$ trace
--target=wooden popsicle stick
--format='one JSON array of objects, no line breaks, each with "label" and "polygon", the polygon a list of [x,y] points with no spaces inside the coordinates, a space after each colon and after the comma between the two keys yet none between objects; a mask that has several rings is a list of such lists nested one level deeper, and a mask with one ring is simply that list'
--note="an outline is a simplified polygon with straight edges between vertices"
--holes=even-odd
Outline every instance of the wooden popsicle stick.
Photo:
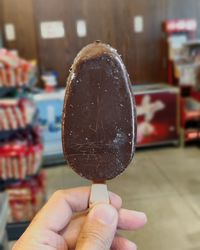
[{"label": "wooden popsicle stick", "polygon": [[110,202],[109,195],[108,191],[107,186],[106,184],[99,183],[95,183],[93,184],[92,184],[91,188],[91,192],[90,196],[89,205],[90,208],[97,204],[98,203],[105,203],[109,204]]},{"label": "wooden popsicle stick", "polygon": [[73,214],[73,219],[78,218],[82,216],[86,216],[93,207],[98,204],[110,204],[109,191],[108,193],[107,185],[104,183],[100,183],[94,182],[91,187],[91,191],[89,201],[89,205],[87,210],[82,212],[79,212],[74,215]]}]

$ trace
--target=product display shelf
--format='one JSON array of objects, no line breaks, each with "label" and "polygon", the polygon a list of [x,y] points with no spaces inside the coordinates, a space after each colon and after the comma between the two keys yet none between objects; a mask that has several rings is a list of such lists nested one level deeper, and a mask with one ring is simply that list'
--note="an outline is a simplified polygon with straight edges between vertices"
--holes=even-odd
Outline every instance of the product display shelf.
[{"label": "product display shelf", "polygon": [[24,222],[8,223],[6,227],[7,237],[8,235],[8,241],[15,241],[19,239],[19,238],[24,232],[30,223],[30,221],[24,221]]},{"label": "product display shelf", "polygon": [[179,87],[181,95],[180,97],[181,131],[181,145],[184,146],[190,143],[199,143],[200,139],[200,90],[200,40],[196,38],[197,32],[197,21],[194,19],[179,19],[175,20],[168,20],[165,22],[164,29],[166,35],[166,39],[168,52],[168,82],[173,85]]},{"label": "product display shelf", "polygon": [[[24,220],[26,221],[15,222],[11,222],[7,223],[6,230],[8,238],[8,241],[16,241],[23,233],[26,229],[30,223],[30,220]],[[61,163],[63,163],[64,162],[64,158],[63,155],[59,157],[61,158],[59,159],[63,159],[62,161],[60,160],[56,161],[50,161],[50,158],[45,164],[45,160],[43,163],[41,167],[43,169],[47,169],[53,167],[59,167]]]},{"label": "product display shelf", "polygon": [[[183,146],[184,146],[189,143],[199,143],[200,141],[200,98],[197,98],[200,94],[197,90],[191,89],[189,93],[186,97],[181,97],[181,129],[182,127],[181,140]],[[194,95],[192,94],[195,93]]]},{"label": "product display shelf", "polygon": [[[32,63],[16,57],[10,52],[3,49],[0,53],[0,113],[1,111],[0,121],[0,194],[4,193],[8,193],[9,209],[8,224],[7,228],[14,227],[19,224],[24,224],[25,219],[30,220],[38,210],[44,202],[45,194],[44,187],[45,183],[44,180],[45,178],[40,171],[41,167],[43,147],[41,141],[41,137],[38,125],[38,113],[31,93],[34,85],[37,81],[37,71],[35,66],[32,66]],[[13,61],[19,63],[13,68],[12,63]],[[19,226],[16,233],[20,234],[20,229]],[[20,73],[18,75],[14,75],[18,70],[18,68]],[[8,75],[10,71],[12,75]]]},{"label": "product display shelf", "polygon": [[14,185],[21,181],[27,181],[27,182],[31,180],[33,178],[37,177],[41,170],[40,170],[42,166],[43,165],[41,165],[39,170],[33,175],[30,175],[26,176],[23,180],[15,179],[13,178],[4,180],[0,180],[0,193],[3,189],[3,192],[6,188],[7,187],[11,185]]},{"label": "product display shelf", "polygon": [[191,142],[200,142],[200,101],[197,99],[191,96],[190,97],[184,98],[183,97],[181,101],[182,111],[181,109],[182,117],[181,125],[182,129],[182,136],[181,140],[183,145],[184,145]]},{"label": "product display shelf", "polygon": [[37,127],[37,123],[35,122],[33,122],[33,123],[26,126],[22,128],[12,129],[14,130],[8,130],[0,131],[0,141],[4,140],[8,140],[12,138],[15,138],[20,137],[21,134],[26,133],[31,133],[31,132],[35,127],[36,125]]}]

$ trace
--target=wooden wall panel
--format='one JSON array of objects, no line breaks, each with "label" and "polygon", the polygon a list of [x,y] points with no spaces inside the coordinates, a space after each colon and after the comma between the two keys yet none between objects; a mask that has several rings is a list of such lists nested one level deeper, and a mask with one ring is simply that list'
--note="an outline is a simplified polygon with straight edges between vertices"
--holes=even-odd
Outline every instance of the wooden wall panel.
[{"label": "wooden wall panel", "polygon": [[5,42],[5,46],[10,49],[17,49],[22,57],[24,57],[28,59],[37,59],[37,46],[35,28],[35,23],[33,10],[32,0],[1,0],[2,2],[2,13],[3,11],[2,17],[4,25],[7,23],[11,23],[15,25],[16,35],[16,40],[11,42],[12,41],[6,41],[5,36],[4,37]]},{"label": "wooden wall panel", "polygon": [[[165,78],[164,73],[163,62],[162,64],[163,56],[162,37],[161,24],[164,14],[163,1],[153,1],[139,0],[141,1],[133,0],[135,1],[126,0],[125,6],[126,10],[123,14],[120,22],[122,27],[125,19],[129,26],[124,31],[123,37],[126,39],[123,42],[119,32],[118,36],[118,40],[117,38],[119,49],[122,42],[126,43],[122,51],[122,55],[124,56],[126,64],[133,80],[137,82],[157,82],[161,81]],[[144,20],[144,31],[141,33],[133,33],[133,17],[139,15],[143,16]],[[118,33],[118,29],[116,25],[116,33]]]},{"label": "wooden wall panel", "polygon": [[68,23],[66,30],[66,37],[58,39],[42,39],[40,29],[40,23],[46,21],[56,21],[60,20],[63,21],[67,18],[68,21],[68,15],[71,15],[70,10],[66,10],[65,4],[65,0],[44,0],[40,1],[36,1],[34,2],[36,22],[36,26],[38,42],[40,67],[42,72],[50,70],[58,71],[59,75],[59,81],[60,85],[64,85],[67,75],[67,71],[69,64],[71,61],[70,57],[72,53],[70,49],[70,40],[73,35],[72,23]]},{"label": "wooden wall panel", "polygon": [[[65,85],[66,75],[66,70],[68,70],[77,52],[85,45],[97,39],[109,43],[118,50],[126,64],[131,77],[132,81],[137,82],[159,82],[166,78],[165,74],[166,70],[163,68],[162,57],[163,52],[161,38],[161,23],[165,14],[163,1],[149,0],[151,1],[141,0],[109,0],[105,1],[93,0],[62,0],[58,1],[54,0],[39,0],[34,2],[37,24],[37,29],[39,40],[40,59],[43,70],[56,69],[60,74],[60,81],[61,85]],[[52,40],[47,40],[41,39],[40,32],[40,22],[50,20],[61,20],[65,23],[66,37],[62,39]],[[84,38],[78,38],[76,35],[76,20],[85,19],[87,23],[88,35]],[[144,18],[144,32],[140,34],[133,33],[133,16],[141,14]]]}]

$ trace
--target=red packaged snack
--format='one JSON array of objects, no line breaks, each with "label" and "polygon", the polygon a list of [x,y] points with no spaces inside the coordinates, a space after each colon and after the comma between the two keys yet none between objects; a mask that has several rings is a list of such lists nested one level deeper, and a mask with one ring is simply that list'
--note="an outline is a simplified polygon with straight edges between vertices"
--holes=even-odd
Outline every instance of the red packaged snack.
[{"label": "red packaged snack", "polygon": [[27,162],[25,154],[21,154],[19,157],[19,163],[18,167],[19,179],[24,179],[26,177],[27,167]]},{"label": "red packaged snack", "polygon": [[42,154],[43,148],[41,144],[32,145],[28,145],[26,141],[14,141],[1,146],[0,147],[0,179],[6,180],[7,179],[18,179],[22,180],[37,173],[42,161]]},{"label": "red packaged snack", "polygon": [[23,183],[18,182],[20,183],[16,184],[10,185],[7,190],[9,197],[10,206],[11,214],[11,220],[14,221],[18,221],[29,220],[32,218],[33,214],[31,202],[32,197],[31,192],[31,191],[29,188],[23,187]]},{"label": "red packaged snack", "polygon": [[7,179],[6,178],[6,159],[4,157],[0,157],[0,175],[3,180]]},{"label": "red packaged snack", "polygon": [[42,160],[42,154],[43,148],[41,144],[34,146],[34,158],[33,171],[36,173],[38,170],[41,164]]},{"label": "red packaged snack", "polygon": [[17,127],[17,122],[16,117],[13,111],[13,107],[10,106],[10,107],[5,108],[5,114],[7,118],[9,124],[9,128],[12,129],[17,129],[18,125]]},{"label": "red packaged snack", "polygon": [[15,87],[16,83],[16,81],[15,70],[11,68],[9,70],[10,84],[11,87]]},{"label": "red packaged snack", "polygon": [[4,99],[0,100],[0,123],[3,131],[4,130],[15,129],[17,128],[17,124],[15,115],[13,111],[13,108],[18,104],[18,100],[9,99],[8,97],[8,99]]},{"label": "red packaged snack", "polygon": [[4,65],[2,69],[2,75],[1,73],[2,77],[2,83],[4,84],[2,84],[5,88],[8,84],[8,79],[7,78],[6,69]]},{"label": "red packaged snack", "polygon": [[36,65],[19,57],[16,53],[9,51],[5,49],[0,49],[0,86],[9,87],[18,87],[23,86],[27,84],[31,76],[33,76],[36,71]]},{"label": "red packaged snack", "polygon": [[7,190],[9,196],[10,210],[11,210],[10,217],[10,221],[18,221],[31,220],[37,211],[40,209],[44,202],[45,198],[45,176],[43,172],[41,172],[37,177],[33,177],[26,181],[20,181],[14,184],[9,185],[6,190]]},{"label": "red packaged snack", "polygon": [[23,60],[21,60],[22,75],[22,84],[25,85],[28,81],[28,77],[29,63],[27,61]]},{"label": "red packaged snack", "polygon": [[21,128],[25,127],[25,124],[22,113],[18,106],[13,108],[13,112],[15,116],[17,124],[17,127]]},{"label": "red packaged snack", "polygon": [[20,64],[20,58],[16,56],[16,53],[14,53],[5,49],[0,49],[0,62],[7,66],[9,66],[13,68],[15,68],[19,66]]},{"label": "red packaged snack", "polygon": [[12,166],[13,178],[15,179],[19,179],[18,170],[19,161],[17,157],[13,157],[12,160]]},{"label": "red packaged snack", "polygon": [[14,71],[10,66],[6,66],[5,71],[6,69],[7,82],[6,86],[11,87],[15,86],[15,75]]},{"label": "red packaged snack", "polygon": [[16,86],[20,87],[21,86],[23,85],[22,78],[22,69],[23,68],[19,67],[18,68],[17,67],[15,71],[16,81]]},{"label": "red packaged snack", "polygon": [[6,159],[6,175],[7,179],[12,179],[13,178],[12,169],[11,159],[12,158],[8,157]]},{"label": "red packaged snack", "polygon": [[6,118],[5,110],[1,108],[0,109],[0,125],[1,123],[0,128],[1,126],[2,130],[6,130],[10,129],[10,128],[7,117]]},{"label": "red packaged snack", "polygon": [[25,98],[21,98],[23,99],[4,99],[0,100],[0,130],[11,130],[15,129],[22,128],[32,123],[35,115],[36,109],[36,108],[33,102]]},{"label": "red packaged snack", "polygon": [[6,82],[5,71],[4,66],[1,62],[0,65],[0,86],[3,87]]},{"label": "red packaged snack", "polygon": [[33,176],[37,173],[42,161],[43,146],[39,140],[40,136],[39,131],[36,126],[34,128],[22,131],[18,131],[15,133],[19,133],[16,138],[21,138],[19,139],[12,139],[6,142],[4,141],[0,143],[0,179],[6,180],[11,179],[21,180],[25,179],[29,176]]},{"label": "red packaged snack", "polygon": [[23,116],[24,121],[27,125],[31,123],[32,123],[33,119],[36,109],[35,105],[34,104],[34,103],[29,100],[24,98],[25,99],[20,99],[19,104],[19,108],[21,109]]},{"label": "red packaged snack", "polygon": [[27,167],[28,165],[27,170],[27,175],[31,175],[35,173],[34,170],[33,166],[34,168],[34,153],[32,149],[32,145],[29,149],[29,152],[27,154]]}]

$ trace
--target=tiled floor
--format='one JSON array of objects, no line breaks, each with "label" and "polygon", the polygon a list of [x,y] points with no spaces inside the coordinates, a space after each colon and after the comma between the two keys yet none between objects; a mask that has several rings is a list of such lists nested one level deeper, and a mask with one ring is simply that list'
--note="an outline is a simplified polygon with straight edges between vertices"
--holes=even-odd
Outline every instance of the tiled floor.
[{"label": "tiled floor", "polygon": [[[120,176],[108,183],[109,189],[119,194],[123,199],[124,207],[144,211],[148,217],[148,223],[145,228],[137,232],[122,232],[123,235],[136,242],[139,250],[200,250],[200,149],[195,147],[190,147],[185,149],[181,148],[170,148],[147,150],[137,152],[134,161],[128,169]],[[83,185],[88,185],[89,182],[79,177],[68,167],[60,167],[47,170],[48,182],[48,196],[55,190],[61,188],[68,188]]]}]

